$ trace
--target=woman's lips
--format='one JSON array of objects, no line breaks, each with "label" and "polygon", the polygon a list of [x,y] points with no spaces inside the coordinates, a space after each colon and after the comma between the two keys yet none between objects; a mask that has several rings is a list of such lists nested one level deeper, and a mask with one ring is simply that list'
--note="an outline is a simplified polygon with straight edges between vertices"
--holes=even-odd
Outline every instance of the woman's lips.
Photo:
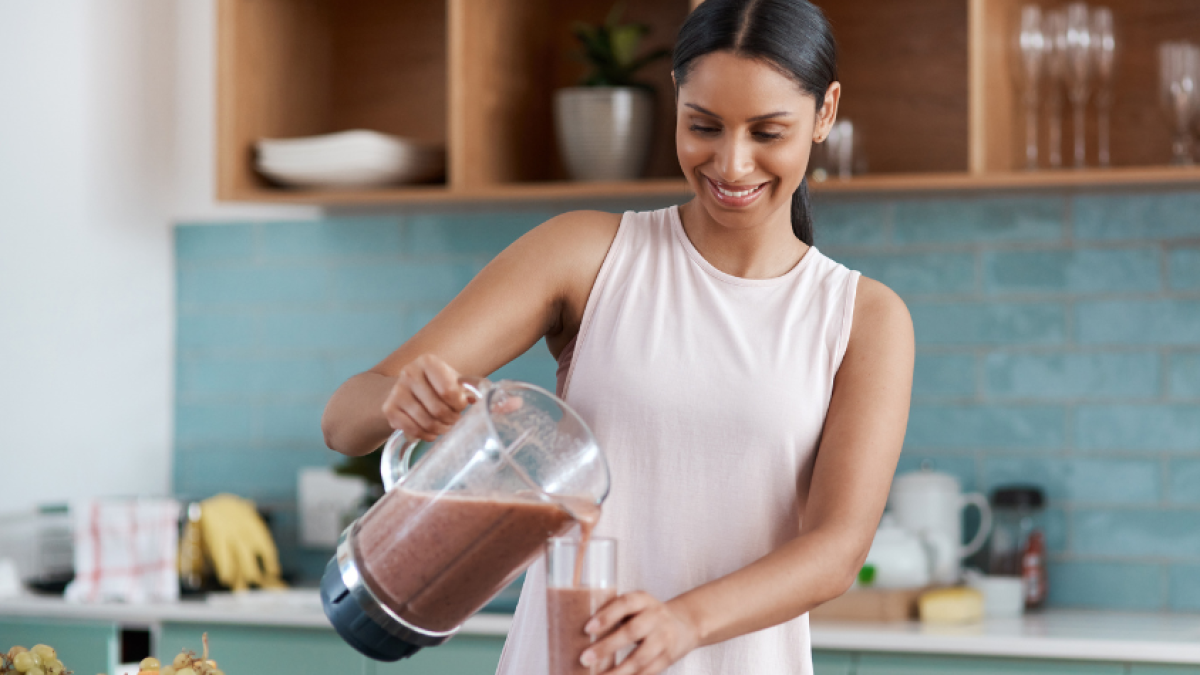
[{"label": "woman's lips", "polygon": [[761,195],[768,183],[763,183],[751,188],[732,189],[728,186],[724,186],[705,176],[711,192],[716,200],[723,205],[736,208],[744,207],[752,203]]}]

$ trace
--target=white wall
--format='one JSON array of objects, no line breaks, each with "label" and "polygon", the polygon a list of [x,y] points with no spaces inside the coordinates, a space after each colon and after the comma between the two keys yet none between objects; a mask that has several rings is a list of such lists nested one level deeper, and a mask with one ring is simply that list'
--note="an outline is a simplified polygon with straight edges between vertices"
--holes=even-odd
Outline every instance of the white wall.
[{"label": "white wall", "polygon": [[0,0],[0,512],[24,508],[33,503],[96,495],[164,494],[169,490],[174,359],[174,278],[171,225],[173,221],[314,216],[316,210],[221,206],[212,201],[214,0]]}]

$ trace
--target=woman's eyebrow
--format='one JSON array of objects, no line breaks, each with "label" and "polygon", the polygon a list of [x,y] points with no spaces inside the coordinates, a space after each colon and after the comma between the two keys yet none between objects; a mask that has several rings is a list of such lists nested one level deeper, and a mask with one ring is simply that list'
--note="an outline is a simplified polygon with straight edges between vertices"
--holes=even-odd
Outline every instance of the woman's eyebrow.
[{"label": "woman's eyebrow", "polygon": [[[775,112],[754,116],[747,119],[748,122],[753,122],[790,115],[788,111],[778,111]],[[685,103],[684,105],[693,109],[701,113],[712,117],[721,120],[721,116],[698,105],[691,103]]]}]

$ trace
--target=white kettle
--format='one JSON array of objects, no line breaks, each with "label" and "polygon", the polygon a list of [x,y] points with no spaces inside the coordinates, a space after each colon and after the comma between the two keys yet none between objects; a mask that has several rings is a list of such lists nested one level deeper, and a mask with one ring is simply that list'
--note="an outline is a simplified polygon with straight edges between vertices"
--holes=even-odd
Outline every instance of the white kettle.
[{"label": "white kettle", "polygon": [[[980,493],[962,494],[958,479],[952,475],[926,469],[896,476],[889,496],[888,505],[899,526],[920,536],[933,550],[932,581],[937,584],[955,584],[961,580],[961,559],[978,551],[986,541],[992,527],[992,513],[985,496]],[[963,545],[962,510],[968,506],[974,506],[980,510],[981,524],[979,531],[969,543]]]},{"label": "white kettle", "polygon": [[864,564],[875,569],[874,576],[869,585],[876,588],[889,589],[908,589],[928,586],[931,581],[933,550],[920,536],[898,526],[892,514],[884,513]]}]

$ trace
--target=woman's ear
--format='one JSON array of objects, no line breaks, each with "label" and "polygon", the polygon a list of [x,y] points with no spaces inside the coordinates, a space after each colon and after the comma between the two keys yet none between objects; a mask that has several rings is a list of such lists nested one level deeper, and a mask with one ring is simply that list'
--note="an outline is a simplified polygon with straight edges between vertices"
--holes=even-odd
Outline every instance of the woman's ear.
[{"label": "woman's ear", "polygon": [[836,119],[841,90],[840,82],[835,81],[828,86],[822,102],[816,113],[816,121],[814,125],[813,142],[823,142],[829,134]]}]

